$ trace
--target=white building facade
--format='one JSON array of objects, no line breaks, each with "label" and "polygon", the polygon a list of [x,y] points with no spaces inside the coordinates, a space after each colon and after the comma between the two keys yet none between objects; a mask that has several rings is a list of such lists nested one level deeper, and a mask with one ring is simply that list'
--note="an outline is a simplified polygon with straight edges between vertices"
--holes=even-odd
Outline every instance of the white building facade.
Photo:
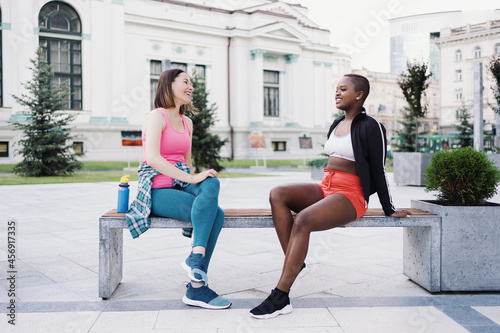
[{"label": "white building facade", "polygon": [[492,107],[497,105],[491,86],[497,85],[488,68],[493,56],[500,56],[500,18],[498,20],[466,25],[462,27],[442,29],[437,44],[440,48],[441,62],[441,125],[444,130],[454,130],[453,125],[457,123],[457,109],[464,104],[468,109],[470,114],[473,115],[474,89],[474,63],[482,62],[483,90],[483,117],[485,130],[491,130],[497,122],[497,117]]},{"label": "white building facade", "polygon": [[452,11],[421,14],[390,19],[390,37],[391,59],[390,64],[391,72],[398,74],[405,71],[407,62],[416,60],[428,63],[434,79],[440,79],[439,58],[439,50],[435,44],[435,40],[439,35],[440,30],[444,28],[454,28],[466,25],[472,22],[479,22],[497,19],[500,15],[500,10],[458,10]]},{"label": "white building facade", "polygon": [[[37,0],[32,1],[0,0],[1,75],[0,86],[0,164],[20,161],[14,154],[14,143],[20,139],[21,133],[13,131],[9,121],[25,119],[24,109],[11,98],[25,93],[23,84],[31,79],[33,73],[28,68],[37,48],[42,47],[44,56],[54,68],[56,83],[67,83],[71,92],[67,109],[78,115],[72,132],[78,136],[74,148],[84,152],[85,160],[141,160],[141,147],[123,147],[121,140],[122,131],[140,131],[144,119],[150,110],[159,74],[169,66],[185,68],[188,73],[195,71],[205,80],[210,102],[217,104],[216,123],[212,131],[231,141],[221,151],[223,156],[235,158],[253,158],[255,151],[249,146],[249,134],[265,135],[266,147],[262,152],[268,158],[297,158],[306,155],[314,156],[322,150],[326,130],[333,120],[334,109],[331,73],[350,67],[350,58],[329,45],[329,32],[307,18],[307,8],[274,0],[223,1],[215,0],[176,1],[172,0],[69,0],[59,1]],[[312,137],[313,150],[300,149],[299,137]]]}]

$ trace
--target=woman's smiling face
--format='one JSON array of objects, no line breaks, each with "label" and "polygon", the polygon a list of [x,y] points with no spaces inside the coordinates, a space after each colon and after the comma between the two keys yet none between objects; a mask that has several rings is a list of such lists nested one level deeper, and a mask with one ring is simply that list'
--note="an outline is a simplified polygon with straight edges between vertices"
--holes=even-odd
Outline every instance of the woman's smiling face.
[{"label": "woman's smiling face", "polygon": [[190,103],[191,99],[191,94],[194,89],[189,78],[187,74],[183,72],[177,76],[172,84],[172,90],[174,94],[174,98],[177,106],[182,105]]},{"label": "woman's smiling face", "polygon": [[356,103],[362,96],[362,91],[355,92],[355,85],[349,77],[343,77],[339,82],[337,86],[335,97],[335,103],[337,108],[344,111],[348,109]]}]

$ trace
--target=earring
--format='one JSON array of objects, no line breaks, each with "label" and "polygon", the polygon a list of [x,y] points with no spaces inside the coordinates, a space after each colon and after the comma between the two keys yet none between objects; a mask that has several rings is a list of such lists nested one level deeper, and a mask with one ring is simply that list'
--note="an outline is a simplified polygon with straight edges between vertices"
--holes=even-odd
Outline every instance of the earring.
[{"label": "earring", "polygon": [[357,97],[356,100],[359,100],[359,97]]}]

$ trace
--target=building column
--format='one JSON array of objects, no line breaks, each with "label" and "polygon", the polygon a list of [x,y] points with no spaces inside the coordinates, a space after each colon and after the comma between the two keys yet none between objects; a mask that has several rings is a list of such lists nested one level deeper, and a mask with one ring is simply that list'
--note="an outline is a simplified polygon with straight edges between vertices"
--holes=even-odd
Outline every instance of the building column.
[{"label": "building column", "polygon": [[483,81],[482,62],[475,62],[473,65],[474,101],[473,107],[474,113],[474,149],[480,151],[484,151],[483,136]]},{"label": "building column", "polygon": [[289,101],[286,116],[286,127],[300,127],[298,120],[299,98],[299,91],[298,87],[299,81],[298,74],[299,70],[298,66],[298,62],[299,54],[288,54],[284,56],[286,60],[287,82],[288,89],[287,93],[288,97],[287,100]]},{"label": "building column", "polygon": [[286,111],[284,111],[288,109],[288,103],[287,94],[285,93],[287,90],[287,78],[286,71],[280,71],[279,74],[279,107],[280,119],[282,114],[286,119]]},{"label": "building column", "polygon": [[[126,80],[125,43],[125,22],[124,5],[123,0],[113,0],[110,8],[111,14],[110,34],[111,38],[110,46],[111,74],[110,80],[111,86],[111,116],[110,123],[118,125],[128,124],[128,118],[132,110],[132,106],[129,102],[128,105],[122,105],[123,95],[126,90]],[[143,98],[145,96],[131,96],[135,102]]]},{"label": "building column", "polygon": [[322,62],[318,61],[313,61],[313,80],[314,88],[312,105],[313,109],[313,120],[314,128],[324,128],[319,124],[323,124],[324,120],[325,107],[324,103],[325,99],[324,92],[325,89],[324,84],[324,75],[322,67]]},{"label": "building column", "polygon": [[324,77],[323,86],[324,92],[323,96],[324,106],[324,112],[326,123],[328,129],[333,120],[333,113],[335,108],[334,99],[335,92],[333,88],[332,75],[332,63],[328,62],[324,62],[324,69],[323,73]]},{"label": "building column", "polygon": [[263,118],[264,109],[263,78],[263,55],[265,54],[265,50],[259,49],[255,49],[250,51],[251,57],[251,70],[250,74],[251,76],[250,99],[251,106],[250,107],[250,127],[264,127]]}]

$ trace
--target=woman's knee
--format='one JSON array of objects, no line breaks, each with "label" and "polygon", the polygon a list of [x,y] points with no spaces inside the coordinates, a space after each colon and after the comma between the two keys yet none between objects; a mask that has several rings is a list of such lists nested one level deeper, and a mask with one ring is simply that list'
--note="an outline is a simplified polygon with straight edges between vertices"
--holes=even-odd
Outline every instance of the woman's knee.
[{"label": "woman's knee", "polygon": [[269,196],[269,201],[271,204],[276,203],[280,201],[284,201],[286,196],[287,191],[285,186],[280,185],[271,189]]},{"label": "woman's knee", "polygon": [[205,179],[200,185],[203,190],[214,191],[215,191],[218,193],[220,189],[220,181],[218,178],[214,177],[209,177]]},{"label": "woman's knee", "polygon": [[312,231],[311,227],[312,223],[311,222],[312,216],[306,212],[301,212],[296,215],[296,216],[294,220],[292,233],[293,232],[299,234],[305,234],[303,233],[310,234]]}]

